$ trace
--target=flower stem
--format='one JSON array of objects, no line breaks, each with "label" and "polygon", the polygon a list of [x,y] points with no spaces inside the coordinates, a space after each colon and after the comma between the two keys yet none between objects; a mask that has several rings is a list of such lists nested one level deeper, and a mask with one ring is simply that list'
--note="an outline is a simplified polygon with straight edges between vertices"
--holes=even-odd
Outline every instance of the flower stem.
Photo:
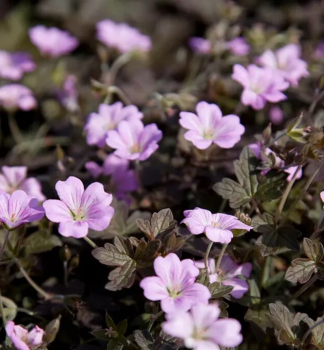
[{"label": "flower stem", "polygon": [[151,329],[154,323],[163,313],[162,309],[160,312],[153,316],[152,316],[149,324],[147,330],[150,331],[151,331]]},{"label": "flower stem", "polygon": [[208,246],[204,257],[204,261],[207,275],[208,275],[208,258],[212,247],[214,242],[210,242]]},{"label": "flower stem", "polygon": [[130,105],[131,103],[130,99],[126,96],[126,95],[119,87],[115,86],[109,86],[107,90],[107,96],[105,100],[105,103],[107,103],[106,101],[110,102],[111,96],[112,94],[116,94],[125,105]]},{"label": "flower stem", "polygon": [[91,239],[86,236],[85,238],[84,236],[84,240],[93,248],[98,248],[98,247]]},{"label": "flower stem", "polygon": [[17,258],[15,258],[13,259],[20,271],[29,284],[45,299],[47,300],[52,298],[55,295],[45,292],[47,291],[45,291],[33,281],[29,275],[23,267],[20,262]]},{"label": "flower stem", "polygon": [[291,180],[287,185],[276,212],[275,218],[275,222],[278,222],[283,209],[290,192],[293,185],[300,170],[302,166],[300,165],[299,165],[296,170]]},{"label": "flower stem", "polygon": [[0,311],[3,324],[3,327],[5,327],[6,323],[6,319],[3,306],[2,296],[1,289],[0,290]]},{"label": "flower stem", "polygon": [[15,142],[17,144],[21,143],[24,139],[22,134],[17,124],[15,117],[13,113],[10,113],[8,116],[8,123],[10,131]]},{"label": "flower stem", "polygon": [[1,248],[0,255],[0,261],[1,261],[3,253],[7,244],[10,232],[11,231],[7,230],[5,232],[5,237]]},{"label": "flower stem", "polygon": [[224,244],[222,247],[220,254],[218,257],[215,269],[216,271],[217,274],[220,267],[221,263],[221,262],[225,252],[228,245],[229,244]]}]

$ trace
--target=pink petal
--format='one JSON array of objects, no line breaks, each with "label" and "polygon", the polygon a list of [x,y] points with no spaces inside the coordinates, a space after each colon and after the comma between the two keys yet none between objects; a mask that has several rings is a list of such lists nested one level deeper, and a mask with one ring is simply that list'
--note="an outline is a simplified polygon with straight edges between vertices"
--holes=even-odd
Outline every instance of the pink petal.
[{"label": "pink petal", "polygon": [[233,233],[229,230],[217,228],[216,227],[208,226],[206,229],[206,235],[211,241],[219,243],[226,244],[230,243],[233,237]]},{"label": "pink petal", "polygon": [[242,343],[243,338],[240,333],[241,327],[240,323],[236,320],[232,319],[218,319],[214,324],[209,330],[209,336],[218,344],[224,347],[233,347],[237,346]]},{"label": "pink petal", "polygon": [[82,196],[84,191],[84,187],[82,181],[75,177],[71,176],[65,181],[59,181],[57,182],[55,187],[57,191],[59,197],[67,206],[71,211],[75,211],[76,209],[80,208]]},{"label": "pink petal", "polygon": [[148,299],[154,301],[162,300],[169,297],[166,286],[162,281],[161,278],[157,277],[153,276],[155,277],[147,277],[143,279],[140,283],[140,287],[144,290],[144,296]]},{"label": "pink petal", "polygon": [[88,223],[83,221],[64,221],[66,222],[61,222],[59,225],[58,232],[63,236],[67,237],[82,238],[88,235]]},{"label": "pink petal", "polygon": [[65,203],[59,200],[46,200],[43,204],[43,206],[45,210],[46,217],[51,221],[57,223],[69,221],[73,220],[71,213],[69,209]]}]

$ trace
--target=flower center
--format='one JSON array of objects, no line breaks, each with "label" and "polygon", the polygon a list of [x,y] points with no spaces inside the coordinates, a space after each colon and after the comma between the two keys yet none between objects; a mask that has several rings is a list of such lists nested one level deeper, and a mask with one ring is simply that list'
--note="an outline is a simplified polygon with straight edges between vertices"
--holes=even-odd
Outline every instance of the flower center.
[{"label": "flower center", "polygon": [[216,223],[216,221],[212,221],[211,224],[212,226],[216,228],[221,226],[220,225],[217,221]]},{"label": "flower center", "polygon": [[73,219],[73,220],[78,221],[82,221],[84,219],[85,215],[85,213],[81,210],[83,209],[79,208],[74,212],[71,212]]},{"label": "flower center", "polygon": [[192,337],[196,340],[203,340],[207,338],[206,335],[206,330],[204,329],[195,328],[193,332]]},{"label": "flower center", "polygon": [[140,153],[140,146],[137,144],[135,144],[131,147],[130,152],[133,153]]},{"label": "flower center", "polygon": [[167,289],[170,297],[174,299],[178,298],[181,294],[181,292],[182,292],[180,287],[178,286],[174,286],[167,288]]},{"label": "flower center", "polygon": [[204,139],[210,140],[214,138],[214,131],[211,129],[207,129],[209,130],[204,131],[203,135]]}]

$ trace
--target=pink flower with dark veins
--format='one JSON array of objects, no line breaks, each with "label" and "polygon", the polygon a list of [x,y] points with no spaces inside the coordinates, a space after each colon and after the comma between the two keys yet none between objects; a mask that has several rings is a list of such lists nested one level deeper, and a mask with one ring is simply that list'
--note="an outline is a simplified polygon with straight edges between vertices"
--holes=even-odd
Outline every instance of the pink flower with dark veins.
[{"label": "pink flower with dark veins", "polygon": [[289,83],[279,74],[274,70],[270,68],[261,68],[254,65],[250,65],[246,68],[236,63],[233,68],[232,78],[241,84],[244,88],[241,97],[241,101],[243,105],[249,105],[258,110],[263,109],[267,101],[272,102],[278,102],[287,98],[287,97],[281,92],[289,87]]},{"label": "pink flower with dark veins", "polygon": [[219,107],[215,104],[209,104],[206,102],[199,102],[196,107],[197,114],[189,112],[181,112],[179,121],[182,127],[189,130],[184,135],[185,139],[192,142],[198,149],[205,149],[211,146],[213,143],[222,148],[230,148],[240,141],[241,137],[245,130],[244,126],[240,122],[240,118],[235,115],[230,115],[222,116],[222,113]]},{"label": "pink flower with dark veins", "polygon": [[[249,290],[249,286],[245,279],[249,278],[251,273],[252,267],[252,263],[246,263],[239,265],[230,257],[228,255],[224,255],[221,261],[220,267],[218,271],[216,271],[216,264],[215,259],[208,259],[208,269],[209,279],[210,283],[220,282],[224,285],[229,285],[234,287],[230,293],[235,299],[239,299]],[[198,261],[194,264],[200,269],[205,269],[204,261]],[[239,278],[241,275],[244,279]]]},{"label": "pink flower with dark veins", "polygon": [[199,271],[192,260],[186,259],[181,261],[176,254],[171,253],[164,257],[157,257],[154,262],[154,269],[157,276],[149,277],[144,278],[140,283],[141,288],[143,288],[145,297],[150,300],[155,301],[161,301],[161,309],[166,313],[183,311],[187,311],[198,302],[207,304],[211,295],[207,287],[199,283],[195,283],[196,278],[199,274]]},{"label": "pink flower with dark veins", "polygon": [[79,45],[79,41],[75,37],[71,35],[66,31],[53,27],[48,28],[42,25],[37,25],[29,30],[29,36],[31,41],[39,50],[42,54],[47,56],[54,57],[59,57],[67,54],[71,52]]},{"label": "pink flower with dark veins", "polygon": [[37,105],[36,100],[31,90],[25,86],[18,84],[9,84],[0,87],[0,106],[9,111],[14,111],[18,109],[22,110],[27,111],[34,109]]},{"label": "pink flower with dark veins", "polygon": [[249,231],[253,228],[252,227],[243,223],[236,217],[231,215],[219,213],[217,214],[213,214],[209,211],[204,209],[198,208],[193,209],[195,210],[186,210],[184,213],[185,219],[180,222],[186,224],[190,232],[195,235],[205,233],[206,235],[211,241],[224,244],[228,244],[232,240],[233,236],[232,230],[237,229],[243,229]]},{"label": "pink flower with dark veins", "polygon": [[0,51],[0,77],[7,79],[16,81],[22,78],[24,74],[30,72],[34,70],[36,66],[31,57],[28,53],[20,52],[12,52],[14,53],[4,51]]},{"label": "pink flower with dark veins", "polygon": [[237,320],[229,318],[225,319],[219,319],[221,311],[219,307],[215,304],[204,305],[198,303],[198,305],[194,305],[189,312],[180,311],[170,314],[166,314],[166,322],[162,323],[162,328],[165,333],[174,337],[182,339],[186,348],[197,350],[220,350],[220,347],[225,348],[233,348],[241,344],[243,338],[240,332],[241,330],[241,325]]},{"label": "pink flower with dark veins", "polygon": [[10,339],[17,350],[31,350],[40,346],[43,342],[44,330],[36,326],[30,331],[24,328],[19,325],[15,325],[14,321],[8,321],[5,328],[7,335]]},{"label": "pink flower with dark veins", "polygon": [[33,177],[27,178],[27,167],[23,166],[16,166],[10,167],[6,166],[2,166],[1,171],[2,169],[2,174],[0,174],[0,193],[6,193],[10,194],[17,190],[22,190],[29,196],[37,198],[40,202],[46,199],[42,192],[41,184],[37,179]]},{"label": "pink flower with dark veins", "polygon": [[47,218],[53,222],[59,223],[58,231],[63,236],[67,237],[71,236],[75,238],[82,238],[87,236],[89,228],[95,231],[102,231],[108,227],[114,214],[114,210],[110,205],[112,201],[112,195],[105,192],[103,185],[97,182],[90,184],[85,191],[82,181],[75,177],[71,176],[65,181],[58,181],[55,187],[60,200],[47,200],[43,204]]}]

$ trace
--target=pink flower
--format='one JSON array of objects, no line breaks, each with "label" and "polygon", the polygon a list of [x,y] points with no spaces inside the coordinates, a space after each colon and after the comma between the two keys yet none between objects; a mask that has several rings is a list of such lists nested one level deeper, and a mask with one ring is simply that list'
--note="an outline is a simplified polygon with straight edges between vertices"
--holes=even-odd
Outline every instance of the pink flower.
[{"label": "pink flower", "polygon": [[234,319],[218,319],[221,311],[216,304],[210,304],[208,305],[194,305],[189,312],[180,311],[176,313],[168,314],[165,316],[167,321],[162,324],[162,328],[165,333],[183,340],[186,348],[197,350],[220,350],[220,347],[229,348],[236,347],[242,342],[241,327],[240,323]]},{"label": "pink flower", "polygon": [[21,109],[25,111],[28,111],[35,108],[37,105],[36,101],[31,90],[25,86],[18,84],[9,84],[0,87],[0,105],[7,110],[12,110]]},{"label": "pink flower", "polygon": [[[216,264],[214,259],[208,259],[208,267],[209,279],[210,283],[220,282],[224,285],[229,285],[234,287],[230,294],[236,299],[240,299],[249,289],[249,284],[244,280],[237,277],[242,276],[249,279],[251,273],[252,267],[252,263],[245,263],[241,265],[236,264],[232,258],[227,255],[225,255],[222,259],[220,267],[218,271],[216,271]],[[204,261],[199,261],[194,264],[200,269],[205,269]]]},{"label": "pink flower", "polygon": [[27,167],[21,166],[7,167],[9,166],[2,166],[2,174],[0,174],[0,193],[6,193],[10,194],[17,190],[22,190],[28,195],[35,198],[40,202],[46,199],[44,195],[43,195],[40,182],[36,178],[32,177],[27,179]]},{"label": "pink flower", "polygon": [[116,149],[115,154],[121,158],[132,160],[137,159],[141,161],[145,160],[151,156],[158,148],[158,143],[162,138],[162,132],[158,129],[156,124],[150,124],[145,126],[140,120],[134,120],[130,121],[122,121],[118,124],[117,129],[108,131],[108,136],[106,140],[108,146],[112,148]]},{"label": "pink flower", "polygon": [[324,192],[323,190],[320,194],[320,197],[323,203],[324,203]]},{"label": "pink flower", "polygon": [[73,51],[79,44],[78,40],[67,32],[54,27],[48,28],[42,25],[38,25],[28,30],[30,39],[35,46],[39,49],[42,54],[52,57],[59,57],[69,53]]},{"label": "pink flower", "polygon": [[180,112],[180,121],[181,126],[189,130],[184,136],[187,140],[191,141],[198,149],[206,149],[214,143],[223,148],[232,148],[240,139],[245,130],[244,126],[240,124],[240,120],[238,116],[234,115],[228,115],[223,117],[220,108],[215,104],[209,104],[205,102],[199,102],[196,107],[197,115],[189,112]]},{"label": "pink flower", "polygon": [[270,108],[269,117],[270,121],[275,125],[280,125],[283,120],[283,113],[282,109],[278,106],[273,106]]},{"label": "pink flower", "polygon": [[315,50],[315,57],[321,59],[324,57],[324,40],[321,40],[317,46]]},{"label": "pink flower", "polygon": [[18,325],[11,321],[8,321],[5,328],[7,334],[10,339],[17,350],[29,350],[42,344],[44,334],[44,330],[36,326],[30,331]]},{"label": "pink flower", "polygon": [[226,43],[227,50],[228,49],[229,49],[233,55],[239,56],[243,56],[247,55],[250,51],[250,47],[249,45],[243,37],[237,37]]},{"label": "pink flower", "polygon": [[0,77],[7,79],[14,80],[18,80],[22,78],[24,73],[33,71],[35,68],[35,64],[28,53],[20,52],[11,53],[4,51],[0,51]]},{"label": "pink flower", "polygon": [[189,44],[190,46],[193,51],[200,54],[208,54],[211,50],[211,42],[208,40],[203,38],[197,37],[192,37],[191,39],[190,37]]},{"label": "pink flower", "polygon": [[71,236],[75,238],[80,238],[85,237],[88,233],[89,228],[96,231],[102,231],[108,227],[115,211],[110,205],[112,199],[112,195],[105,192],[102,184],[96,182],[89,185],[85,191],[84,186],[80,179],[72,176],[65,181],[58,181],[55,187],[60,200],[48,200],[44,202],[45,213],[48,219],[53,222],[59,223],[59,233],[66,237]]},{"label": "pink flower", "polygon": [[111,175],[112,183],[115,190],[114,192],[117,198],[127,200],[126,193],[137,190],[138,186],[135,171],[129,169],[130,162],[126,159],[119,158],[113,154],[109,154],[106,158],[102,167],[94,162],[87,162],[85,165],[86,169],[91,173],[94,178],[96,178],[102,174],[105,175]]},{"label": "pink flower", "polygon": [[198,302],[203,303],[207,303],[211,295],[207,287],[194,281],[199,274],[199,270],[195,266],[193,260],[187,259],[181,261],[176,254],[171,253],[164,257],[157,257],[154,262],[154,269],[157,276],[144,278],[140,283],[141,288],[143,288],[145,297],[150,300],[155,301],[161,300],[161,309],[167,313],[172,312],[187,311]]},{"label": "pink flower", "polygon": [[[298,167],[299,166],[291,166],[291,167],[284,169],[284,172],[288,173],[290,175],[287,177],[287,181],[290,182],[292,179]],[[301,178],[303,174],[302,169],[301,169],[297,172],[296,179],[300,179]]]},{"label": "pink flower", "polygon": [[108,47],[112,47],[118,49],[121,53],[125,53],[137,50],[145,52],[151,49],[152,45],[150,37],[143,34],[137,29],[132,27],[125,23],[116,23],[110,20],[106,19],[98,22],[96,26],[97,30],[97,39]]},{"label": "pink flower", "polygon": [[117,102],[111,105],[101,104],[98,109],[98,113],[91,113],[88,118],[85,128],[87,135],[87,143],[90,145],[96,145],[99,147],[105,147],[106,141],[108,135],[108,131],[115,130],[121,121],[132,121],[139,120],[143,118],[143,114],[139,111],[137,107],[133,105],[123,107],[123,105],[121,102]]},{"label": "pink flower", "polygon": [[193,209],[195,210],[186,210],[184,213],[185,219],[180,223],[185,223],[192,234],[196,235],[200,234],[205,233],[208,238],[212,241],[224,244],[228,244],[232,240],[233,236],[232,230],[237,229],[243,229],[249,231],[253,228],[239,221],[237,217],[230,215],[218,213],[219,214],[213,214],[209,211],[204,209],[198,208]]},{"label": "pink flower", "polygon": [[298,85],[298,81],[303,77],[310,76],[307,68],[307,64],[304,60],[300,59],[301,50],[299,45],[289,44],[274,52],[270,50],[266,50],[258,59],[258,63],[273,70],[281,76],[292,85],[296,87]]},{"label": "pink flower", "polygon": [[68,75],[64,81],[62,88],[62,90],[58,92],[58,98],[60,102],[68,111],[73,112],[71,113],[76,112],[79,108],[78,99],[77,80],[76,76],[72,75]]},{"label": "pink flower", "polygon": [[9,230],[16,228],[24,224],[29,223],[40,220],[44,215],[44,211],[42,207],[37,205],[39,204],[37,199],[27,195],[24,191],[18,190],[9,195],[5,193],[0,194],[0,224],[4,225]]},{"label": "pink flower", "polygon": [[282,76],[272,69],[268,68],[261,68],[254,65],[249,65],[246,70],[242,65],[236,64],[233,68],[232,78],[241,84],[244,88],[241,98],[241,102],[245,105],[249,105],[258,110],[263,109],[267,101],[272,102],[278,102],[287,98],[281,91],[286,89],[289,87],[289,83],[284,80]]}]

